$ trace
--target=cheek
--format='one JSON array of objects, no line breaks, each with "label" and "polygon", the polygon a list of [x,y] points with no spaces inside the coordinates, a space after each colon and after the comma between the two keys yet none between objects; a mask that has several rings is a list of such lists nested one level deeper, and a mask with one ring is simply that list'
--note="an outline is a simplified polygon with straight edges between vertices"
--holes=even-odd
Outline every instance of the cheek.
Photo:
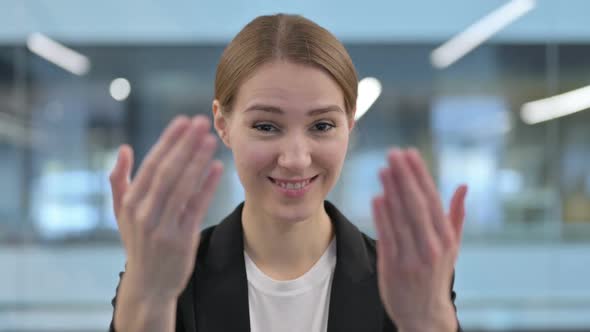
[{"label": "cheek", "polygon": [[272,163],[274,158],[275,158],[272,146],[267,143],[251,141],[245,141],[236,146],[233,152],[235,162],[239,171],[241,172],[256,173],[265,168]]},{"label": "cheek", "polygon": [[343,139],[320,142],[317,146],[315,150],[316,152],[314,158],[315,164],[323,165],[330,168],[339,170],[342,166],[347,152],[347,139],[343,138]]}]

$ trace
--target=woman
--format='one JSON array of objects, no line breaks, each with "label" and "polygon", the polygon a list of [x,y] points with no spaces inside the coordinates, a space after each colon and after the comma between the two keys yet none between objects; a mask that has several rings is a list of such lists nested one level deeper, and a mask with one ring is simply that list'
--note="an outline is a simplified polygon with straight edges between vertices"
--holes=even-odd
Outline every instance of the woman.
[{"label": "woman", "polygon": [[325,29],[300,16],[276,15],[258,17],[247,25],[225,49],[217,69],[213,107],[213,126],[220,139],[232,152],[239,177],[245,191],[245,201],[218,225],[198,232],[222,172],[222,162],[211,161],[216,145],[209,120],[203,116],[175,118],[150,151],[134,179],[129,180],[134,158],[131,148],[123,145],[111,177],[115,211],[127,256],[127,264],[113,303],[115,308],[111,331],[453,331],[459,330],[454,307],[453,272],[461,235],[466,186],[459,187],[452,199],[449,216],[445,216],[434,183],[417,151],[392,149],[387,155],[388,167],[379,172],[384,192],[372,200],[373,215],[379,239],[377,243],[359,231],[325,198],[338,179],[346,154],[350,132],[353,128],[358,79],[352,61],[341,43]]}]

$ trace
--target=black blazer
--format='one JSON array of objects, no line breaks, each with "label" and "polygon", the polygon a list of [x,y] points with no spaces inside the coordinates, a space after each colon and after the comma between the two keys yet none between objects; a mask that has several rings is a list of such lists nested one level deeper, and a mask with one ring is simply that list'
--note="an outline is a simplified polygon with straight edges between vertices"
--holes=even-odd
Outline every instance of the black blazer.
[{"label": "black blazer", "polygon": [[[194,272],[187,286],[179,298],[177,308],[176,332],[250,332],[248,286],[243,251],[243,236],[241,218],[243,202],[236,209],[219,224],[208,228],[202,231]],[[336,239],[337,261],[333,278],[329,305],[328,332],[354,331],[359,332],[393,332],[397,330],[385,312],[379,294],[376,270],[376,253],[375,240],[360,232],[331,202],[325,201],[325,208],[333,223]],[[455,294],[452,283],[450,289],[450,299],[454,305]],[[114,332],[114,323],[111,322],[110,331]],[[116,295],[112,302],[114,308],[116,304]]]}]

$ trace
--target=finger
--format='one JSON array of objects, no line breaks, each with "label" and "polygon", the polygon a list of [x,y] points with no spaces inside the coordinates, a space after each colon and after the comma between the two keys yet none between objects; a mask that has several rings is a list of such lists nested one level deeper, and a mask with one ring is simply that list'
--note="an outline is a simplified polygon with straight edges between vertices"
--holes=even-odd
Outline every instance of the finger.
[{"label": "finger", "polygon": [[153,179],[149,185],[148,191],[145,198],[141,203],[140,207],[143,218],[141,218],[143,222],[147,222],[150,224],[145,226],[149,228],[154,227],[161,223],[175,222],[175,220],[165,219],[162,218],[163,210],[173,189],[183,181],[182,176],[186,168],[190,166],[190,160],[201,143],[202,139],[210,129],[210,123],[200,118],[195,118],[191,123],[179,142],[175,145],[170,153],[165,156],[158,166],[153,175]]},{"label": "finger", "polygon": [[383,263],[382,270],[386,266],[384,261],[388,261],[390,262],[397,258],[397,242],[395,238],[395,234],[392,229],[391,218],[388,213],[387,204],[383,196],[378,196],[372,200],[372,205],[373,217],[377,235],[377,245],[378,259],[381,265]]},{"label": "finger", "polygon": [[389,226],[397,243],[397,255],[400,257],[405,257],[410,256],[411,259],[414,259],[416,251],[413,241],[411,231],[405,223],[404,219],[407,219],[402,209],[403,207],[398,189],[394,181],[391,167],[380,171],[380,177],[384,192],[385,206],[387,210],[387,214],[390,218],[388,220]]},{"label": "finger", "polygon": [[427,203],[424,194],[419,187],[416,180],[405,159],[402,151],[395,149],[389,155],[389,160],[394,182],[399,189],[400,200],[407,218],[400,222],[410,229],[418,252],[422,258],[428,262],[440,245],[435,235]]},{"label": "finger", "polygon": [[434,229],[439,236],[441,243],[445,246],[450,245],[452,232],[450,225],[447,225],[444,211],[440,197],[438,193],[437,188],[432,177],[426,168],[424,161],[416,149],[409,149],[405,156],[410,169],[413,173],[416,180],[421,190],[425,195]]},{"label": "finger", "polygon": [[196,189],[198,190],[200,183],[204,177],[205,171],[213,156],[216,146],[216,141],[214,135],[208,134],[204,138],[199,147],[194,153],[194,155],[180,177],[180,180],[167,197],[162,216],[163,220],[179,221],[178,218],[188,201]]},{"label": "finger", "polygon": [[152,147],[142,163],[138,171],[133,184],[130,189],[129,198],[129,202],[135,206],[145,195],[154,176],[156,170],[158,166],[164,158],[166,154],[170,152],[175,144],[177,144],[177,140],[182,136],[189,126],[191,122],[187,116],[179,116],[173,120],[171,124],[166,128],[158,140],[156,144]]},{"label": "finger", "polygon": [[468,188],[466,185],[462,185],[457,188],[451,200],[449,212],[449,218],[453,226],[453,230],[455,235],[455,238],[460,241],[462,235],[462,231],[465,217],[465,199],[467,194]]},{"label": "finger", "polygon": [[191,234],[198,237],[202,221],[206,214],[209,206],[217,188],[224,168],[222,161],[216,160],[210,164],[207,174],[199,191],[195,192],[188,202],[182,215],[181,227],[185,232],[187,234]]},{"label": "finger", "polygon": [[119,148],[116,163],[110,175],[110,179],[113,202],[113,206],[116,218],[119,219],[123,198],[123,197],[127,191],[130,183],[130,174],[134,162],[133,155],[133,151],[131,147],[127,145],[123,145]]}]

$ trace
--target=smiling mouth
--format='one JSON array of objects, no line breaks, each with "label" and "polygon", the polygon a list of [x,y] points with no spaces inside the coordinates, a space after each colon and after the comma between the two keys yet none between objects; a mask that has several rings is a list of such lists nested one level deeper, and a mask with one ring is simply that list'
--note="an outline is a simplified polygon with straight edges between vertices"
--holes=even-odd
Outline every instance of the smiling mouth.
[{"label": "smiling mouth", "polygon": [[275,179],[271,177],[268,177],[271,182],[284,189],[289,190],[299,190],[306,187],[315,180],[318,176],[319,175],[317,175],[308,179],[299,181],[283,181]]}]

